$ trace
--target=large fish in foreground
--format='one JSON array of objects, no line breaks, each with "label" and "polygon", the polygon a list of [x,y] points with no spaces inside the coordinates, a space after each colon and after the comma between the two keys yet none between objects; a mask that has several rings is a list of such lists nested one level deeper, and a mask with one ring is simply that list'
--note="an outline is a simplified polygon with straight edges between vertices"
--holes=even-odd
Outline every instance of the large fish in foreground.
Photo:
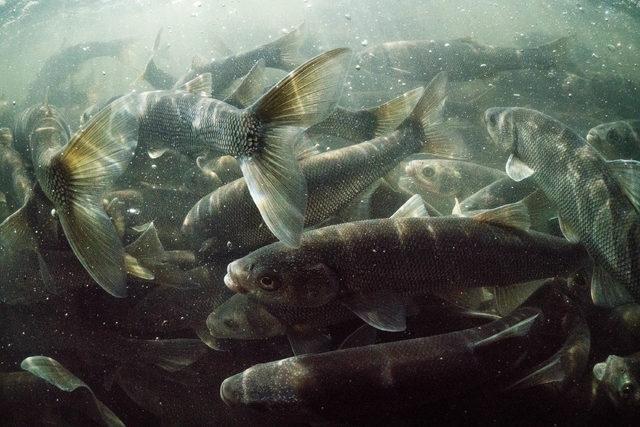
[{"label": "large fish in foreground", "polygon": [[562,231],[568,239],[583,244],[595,262],[592,284],[592,299],[598,304],[614,306],[633,301],[640,302],[640,162],[628,160],[606,161],[599,152],[564,124],[538,111],[521,108],[493,108],[485,111],[485,121],[489,132],[494,140],[510,153],[506,168],[507,174],[516,181],[531,177],[539,188],[558,211]]},{"label": "large fish in foreground", "polygon": [[428,81],[441,71],[447,72],[452,81],[464,81],[491,76],[498,72],[510,70],[531,68],[536,69],[546,69],[558,66],[566,59],[568,48],[568,38],[561,38],[548,44],[533,48],[521,49],[484,45],[470,39],[464,38],[447,41],[421,40],[388,42],[372,46],[359,53],[356,61],[362,70],[374,74],[389,74],[413,81]]},{"label": "large fish in foreground", "polygon": [[220,387],[221,398],[230,406],[242,406],[292,417],[341,419],[353,417],[358,413],[362,417],[370,411],[381,412],[391,408],[418,406],[471,392],[488,383],[495,384],[500,378],[507,377],[517,368],[530,345],[526,335],[539,324],[543,324],[540,310],[532,307],[523,307],[505,318],[478,327],[440,335],[344,349],[321,354],[309,354],[256,365],[225,380]]},{"label": "large fish in foreground", "polygon": [[203,74],[182,87],[188,90],[146,92],[127,96],[133,103],[130,112],[139,122],[139,140],[160,142],[164,149],[183,151],[193,149],[206,149],[237,157],[250,194],[265,223],[278,239],[292,246],[299,244],[304,222],[307,199],[306,181],[300,169],[294,148],[294,138],[298,131],[323,120],[334,108],[340,95],[349,57],[349,49],[334,49],[316,57],[297,68],[248,108],[241,109],[207,96],[211,87],[211,74]]},{"label": "large fish in foreground", "polygon": [[[394,116],[408,116],[396,130],[386,135],[358,144],[308,157],[299,164],[306,181],[309,195],[304,224],[307,227],[322,223],[355,199],[358,195],[391,170],[402,158],[421,149],[436,150],[439,145],[447,142],[438,131],[440,112],[445,99],[446,77],[442,74],[433,81],[424,92],[421,88],[410,91],[395,101]],[[191,210],[184,221],[182,231],[200,243],[208,237],[207,251],[215,253],[245,253],[275,240],[272,234],[280,238],[267,221],[268,229],[263,225],[264,213],[261,218],[250,202],[251,181],[237,180],[218,189],[200,200]]]},{"label": "large fish in foreground", "polygon": [[519,203],[479,214],[472,218],[439,217],[435,218],[396,216],[388,219],[363,221],[330,226],[305,232],[300,248],[290,248],[278,242],[261,248],[228,265],[225,283],[234,291],[247,294],[266,304],[316,307],[338,300],[371,326],[386,330],[403,330],[406,309],[391,293],[442,293],[487,286],[502,287],[548,277],[565,276],[589,264],[589,257],[581,246],[556,237],[524,230],[528,217],[523,205]]},{"label": "large fish in foreground", "polygon": [[[29,136],[29,149],[37,182],[31,201],[0,224],[0,251],[11,251],[25,249],[37,250],[38,242],[44,237],[31,227],[35,217],[56,216],[73,251],[80,262],[95,281],[108,292],[115,296],[124,296],[126,289],[126,273],[124,248],[109,217],[105,214],[99,197],[124,169],[132,157],[137,141],[137,123],[127,115],[120,115],[115,111],[124,106],[121,101],[116,101],[111,108],[106,108],[85,127],[68,140],[67,128],[60,122],[54,108],[46,104],[40,107],[40,118],[34,122],[33,129]],[[53,206],[53,211],[43,212],[33,206],[44,206],[49,203]]]}]

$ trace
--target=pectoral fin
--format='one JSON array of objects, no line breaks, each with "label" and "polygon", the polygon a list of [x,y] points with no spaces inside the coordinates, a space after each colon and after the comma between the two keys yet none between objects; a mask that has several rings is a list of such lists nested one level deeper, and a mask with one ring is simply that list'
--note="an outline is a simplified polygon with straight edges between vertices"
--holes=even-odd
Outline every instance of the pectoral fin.
[{"label": "pectoral fin", "polygon": [[533,175],[536,172],[532,169],[525,163],[513,154],[511,154],[506,164],[506,172],[509,177],[513,180],[518,182],[523,180]]}]

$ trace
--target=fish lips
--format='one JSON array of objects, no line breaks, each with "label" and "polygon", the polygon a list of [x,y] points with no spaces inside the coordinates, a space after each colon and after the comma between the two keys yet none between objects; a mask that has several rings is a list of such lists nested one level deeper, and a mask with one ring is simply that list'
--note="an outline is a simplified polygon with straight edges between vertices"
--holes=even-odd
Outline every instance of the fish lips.
[{"label": "fish lips", "polygon": [[237,279],[239,271],[239,267],[236,260],[227,266],[227,273],[224,277],[224,282],[227,287],[232,291],[236,293],[244,294],[249,293],[247,289],[240,285],[239,281]]}]

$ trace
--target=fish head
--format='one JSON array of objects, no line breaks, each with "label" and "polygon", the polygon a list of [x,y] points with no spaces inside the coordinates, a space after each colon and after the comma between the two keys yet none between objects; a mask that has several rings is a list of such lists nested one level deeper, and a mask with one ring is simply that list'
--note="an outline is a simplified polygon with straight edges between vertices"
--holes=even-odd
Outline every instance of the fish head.
[{"label": "fish head", "polygon": [[517,141],[518,132],[514,116],[514,111],[512,108],[498,107],[487,109],[484,114],[484,120],[486,128],[493,141],[497,144],[504,150],[509,152],[513,152]]},{"label": "fish head", "polygon": [[599,363],[594,366],[593,371],[595,379],[597,380],[607,396],[616,407],[625,410],[630,410],[637,411],[640,407],[640,384],[638,381],[640,377],[640,360],[635,357],[622,357],[610,355],[605,362]]},{"label": "fish head", "polygon": [[422,190],[432,193],[436,193],[445,196],[453,196],[461,181],[462,177],[457,169],[446,163],[436,159],[429,159],[425,160],[413,160],[408,163],[405,168],[405,172],[411,177]]},{"label": "fish head", "polygon": [[249,340],[254,339],[261,339],[286,334],[286,327],[282,322],[268,311],[267,307],[251,299],[246,294],[236,294],[214,310],[208,317],[206,323],[211,335],[216,338]]},{"label": "fish head", "polygon": [[338,284],[335,273],[323,260],[320,253],[303,248],[291,248],[282,243],[278,242],[259,249],[244,257],[229,264],[224,280],[227,287],[238,293],[247,293],[251,297],[265,304],[286,305],[313,307],[323,305],[332,300],[338,292]]},{"label": "fish head", "polygon": [[613,122],[599,125],[589,130],[586,138],[588,143],[601,152],[607,157],[614,157],[626,140],[632,139],[632,130],[622,122]]}]

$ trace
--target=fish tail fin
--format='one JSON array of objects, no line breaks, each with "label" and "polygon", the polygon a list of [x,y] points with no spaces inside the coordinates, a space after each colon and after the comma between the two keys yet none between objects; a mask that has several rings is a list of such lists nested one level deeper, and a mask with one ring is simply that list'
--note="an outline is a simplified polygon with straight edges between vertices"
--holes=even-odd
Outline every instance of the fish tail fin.
[{"label": "fish tail fin", "polygon": [[523,54],[523,62],[526,67],[537,69],[564,68],[569,65],[570,47],[572,36],[566,36],[557,39],[549,43],[533,48],[524,49]]},{"label": "fish tail fin", "polygon": [[385,103],[373,108],[366,110],[373,118],[375,124],[374,131],[375,137],[379,137],[391,132],[398,128],[401,123],[412,113],[424,94],[424,88],[420,87],[403,94]]},{"label": "fish tail fin", "polygon": [[274,68],[278,68],[286,71],[290,71],[297,67],[304,62],[299,50],[304,40],[305,30],[305,23],[302,23],[292,31],[272,42],[268,47],[271,53],[267,61],[266,66]]},{"label": "fish tail fin", "polygon": [[260,59],[251,69],[242,80],[240,84],[235,89],[224,101],[239,108],[245,108],[251,104],[261,93],[263,89],[265,80],[265,63],[264,59]]},{"label": "fish tail fin", "polygon": [[50,198],[53,202],[66,237],[73,251],[81,263],[94,280],[110,294],[120,297],[125,296],[126,284],[125,252],[113,224],[104,211],[99,197],[113,180],[122,173],[132,157],[137,143],[137,120],[124,109],[128,96],[115,101],[95,116],[86,128],[76,133],[65,148],[51,163],[51,176],[62,181],[64,198],[60,201],[57,197]]},{"label": "fish tail fin", "polygon": [[298,132],[298,128],[306,128],[326,118],[337,104],[341,92],[343,79],[346,72],[350,50],[346,49],[336,49],[320,55],[300,66],[277,84],[251,106],[248,110],[258,122],[261,130],[259,147],[254,153],[240,157],[240,165],[251,195],[268,227],[277,238],[287,244],[296,247],[299,243],[303,227],[306,204],[306,182],[298,164],[294,147],[294,137]]},{"label": "fish tail fin", "polygon": [[447,74],[440,71],[425,88],[423,94],[415,106],[411,114],[402,123],[401,128],[408,130],[412,133],[412,137],[407,139],[420,145],[411,148],[421,149],[431,154],[452,158],[460,158],[465,157],[464,141],[443,121],[443,112],[446,98]]}]

